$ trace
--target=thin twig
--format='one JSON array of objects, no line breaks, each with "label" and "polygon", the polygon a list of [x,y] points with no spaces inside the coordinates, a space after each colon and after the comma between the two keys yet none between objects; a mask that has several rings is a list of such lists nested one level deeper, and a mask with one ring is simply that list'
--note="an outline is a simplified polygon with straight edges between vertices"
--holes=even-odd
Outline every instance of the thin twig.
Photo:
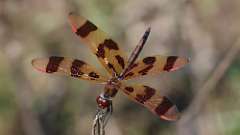
[{"label": "thin twig", "polygon": [[208,100],[211,92],[212,92],[217,85],[219,81],[223,76],[233,61],[239,53],[240,51],[240,38],[237,39],[237,40],[227,52],[225,56],[218,65],[210,77],[206,82],[201,88],[197,90],[196,96],[193,102],[189,107],[185,113],[183,117],[183,121],[188,123],[191,120],[195,118],[200,111],[204,106]]},{"label": "thin twig", "polygon": [[110,116],[111,116],[112,112],[107,109],[103,109],[99,108],[98,107],[97,112],[95,116],[95,119],[93,120],[92,135],[105,135],[105,127],[108,121]]}]

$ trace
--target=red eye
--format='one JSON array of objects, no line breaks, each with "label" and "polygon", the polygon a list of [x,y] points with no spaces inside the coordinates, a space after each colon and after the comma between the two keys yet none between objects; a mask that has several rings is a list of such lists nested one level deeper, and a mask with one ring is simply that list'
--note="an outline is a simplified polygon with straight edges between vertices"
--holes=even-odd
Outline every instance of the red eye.
[{"label": "red eye", "polygon": [[109,101],[105,99],[100,96],[99,95],[96,99],[98,106],[103,109],[109,106],[110,105]]}]

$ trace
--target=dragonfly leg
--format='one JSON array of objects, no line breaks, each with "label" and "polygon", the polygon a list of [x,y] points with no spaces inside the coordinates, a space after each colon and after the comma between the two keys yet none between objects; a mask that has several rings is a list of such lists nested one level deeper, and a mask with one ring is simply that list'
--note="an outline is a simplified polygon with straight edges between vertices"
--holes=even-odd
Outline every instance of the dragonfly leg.
[{"label": "dragonfly leg", "polygon": [[109,106],[108,106],[105,108],[98,107],[95,117],[93,121],[92,135],[104,135],[105,133],[105,127],[107,124],[113,112],[112,102],[110,99],[110,103]]}]

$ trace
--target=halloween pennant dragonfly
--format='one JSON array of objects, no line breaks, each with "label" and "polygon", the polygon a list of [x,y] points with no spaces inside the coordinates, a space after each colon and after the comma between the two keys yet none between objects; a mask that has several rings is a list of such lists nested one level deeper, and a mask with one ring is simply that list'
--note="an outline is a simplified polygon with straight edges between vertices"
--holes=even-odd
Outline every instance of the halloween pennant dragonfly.
[{"label": "halloween pennant dragonfly", "polygon": [[87,80],[98,83],[105,84],[104,91],[97,97],[97,101],[98,107],[103,109],[111,107],[111,99],[117,94],[118,90],[122,91],[127,97],[149,109],[149,110],[163,119],[171,121],[173,120],[177,120],[179,116],[179,112],[175,104],[172,103],[166,96],[162,96],[157,90],[149,86],[138,84],[131,85],[124,82],[122,80],[132,79],[138,77],[151,74],[157,74],[157,73],[174,71],[182,67],[190,61],[186,58],[175,56],[163,56],[159,55],[151,56],[146,57],[137,61],[136,60],[146,41],[148,37],[150,32],[150,28],[148,28],[139,42],[137,46],[128,59],[120,48],[121,46],[113,40],[104,32],[95,25],[88,20],[73,13],[69,13],[69,19],[72,30],[79,38],[82,42],[88,46],[97,57],[100,62],[106,69],[110,75],[110,77],[106,77],[101,75],[95,68],[85,62],[81,60],[69,58],[54,56],[47,58],[37,58],[32,60],[33,67],[42,72],[53,74],[61,74],[75,78]]}]

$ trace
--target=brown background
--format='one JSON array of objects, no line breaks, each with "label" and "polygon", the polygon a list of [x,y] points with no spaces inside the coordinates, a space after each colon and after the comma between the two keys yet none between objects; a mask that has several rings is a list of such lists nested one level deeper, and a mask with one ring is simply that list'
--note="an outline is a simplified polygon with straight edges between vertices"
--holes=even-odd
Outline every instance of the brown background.
[{"label": "brown background", "polygon": [[71,31],[67,18],[69,12],[74,11],[91,20],[121,44],[121,48],[129,54],[134,47],[145,30],[148,26],[152,26],[152,32],[140,57],[154,54],[171,55],[177,55],[191,58],[190,64],[178,71],[171,73],[163,73],[158,76],[149,76],[130,81],[147,84],[160,90],[164,95],[168,95],[179,107],[182,113],[181,119],[176,122],[167,122],[160,119],[139,105],[134,103],[120,93],[114,100],[114,113],[107,127],[107,135],[210,135],[240,135],[240,99],[240,61],[239,57],[240,41],[239,37],[240,31],[240,0],[133,0],[84,0],[0,0],[0,119],[0,135],[85,135],[91,133],[92,121],[96,107],[95,98],[104,88],[100,85],[95,85],[88,82],[61,76],[54,76],[41,73],[33,69],[31,65],[31,59],[38,57],[47,57],[53,55],[72,57],[84,60],[96,66],[100,72],[106,73],[95,57],[86,46],[79,42],[77,38]]}]

